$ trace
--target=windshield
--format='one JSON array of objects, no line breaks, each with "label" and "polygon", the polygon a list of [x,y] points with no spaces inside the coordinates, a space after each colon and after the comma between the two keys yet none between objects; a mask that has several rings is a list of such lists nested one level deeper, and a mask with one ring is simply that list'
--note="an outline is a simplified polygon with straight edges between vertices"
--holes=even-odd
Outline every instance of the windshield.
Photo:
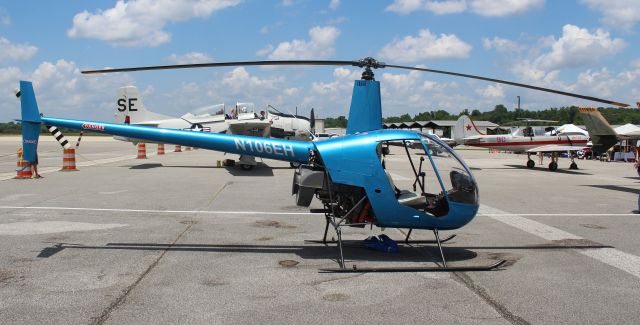
[{"label": "windshield", "polygon": [[476,182],[468,167],[463,161],[460,156],[442,141],[428,134],[421,134],[421,139],[429,157],[438,173],[441,184],[446,192],[449,201],[472,204],[478,204],[478,192]]}]

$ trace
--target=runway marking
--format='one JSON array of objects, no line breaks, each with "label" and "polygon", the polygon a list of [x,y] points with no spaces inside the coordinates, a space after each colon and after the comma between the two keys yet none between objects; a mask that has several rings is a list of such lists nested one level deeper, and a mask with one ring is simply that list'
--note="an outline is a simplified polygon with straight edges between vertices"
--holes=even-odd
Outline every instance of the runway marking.
[{"label": "runway marking", "polygon": [[[483,215],[544,239],[549,240],[576,239],[586,239],[584,238],[542,223],[522,217],[522,215],[508,213],[485,205],[481,205],[480,209]],[[614,248],[596,248],[594,249],[573,250],[576,252],[592,258],[626,272],[636,277],[640,278],[640,257],[635,255],[623,252]]]},{"label": "runway marking", "polygon": [[0,206],[0,209],[12,209],[35,210],[63,210],[90,211],[113,212],[129,212],[152,213],[179,214],[252,214],[275,215],[324,215],[321,213],[299,212],[277,212],[255,211],[213,211],[191,210],[158,210],[136,209],[123,209],[101,208],[62,207],[49,207],[27,206]]},{"label": "runway marking", "polygon": [[128,226],[128,224],[99,224],[79,222],[61,221],[51,221],[35,222],[30,221],[26,222],[20,222],[0,224],[0,235],[28,235],[47,234],[74,231],[82,231],[101,230]]}]

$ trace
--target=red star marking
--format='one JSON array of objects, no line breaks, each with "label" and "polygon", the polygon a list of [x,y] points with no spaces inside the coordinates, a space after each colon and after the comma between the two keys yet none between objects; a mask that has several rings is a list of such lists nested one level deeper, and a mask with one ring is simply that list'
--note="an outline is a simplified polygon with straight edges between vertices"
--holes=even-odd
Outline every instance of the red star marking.
[{"label": "red star marking", "polygon": [[471,130],[471,126],[469,123],[466,127],[467,130]]}]

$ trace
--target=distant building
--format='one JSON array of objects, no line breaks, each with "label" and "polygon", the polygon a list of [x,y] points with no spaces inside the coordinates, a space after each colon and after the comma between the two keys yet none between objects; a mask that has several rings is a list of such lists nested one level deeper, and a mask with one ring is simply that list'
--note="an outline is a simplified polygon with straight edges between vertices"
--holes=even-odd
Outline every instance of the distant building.
[{"label": "distant building", "polygon": [[[436,134],[441,137],[452,138],[452,130],[457,121],[453,120],[432,120],[430,121],[415,121],[407,122],[385,123],[383,124],[383,128],[388,129],[418,129],[422,132],[427,132]],[[492,130],[499,127],[499,125],[489,121],[474,121],[474,123],[480,132],[487,133],[488,128]]]}]

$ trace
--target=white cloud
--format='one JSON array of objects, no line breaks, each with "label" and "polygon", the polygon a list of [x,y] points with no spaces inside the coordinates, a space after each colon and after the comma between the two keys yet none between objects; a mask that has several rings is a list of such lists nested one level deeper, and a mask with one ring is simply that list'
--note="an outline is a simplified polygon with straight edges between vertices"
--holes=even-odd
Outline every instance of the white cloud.
[{"label": "white cloud", "polygon": [[327,58],[333,55],[335,51],[334,44],[340,34],[340,30],[335,27],[330,26],[324,27],[316,26],[309,30],[309,40],[294,40],[280,43],[268,57],[269,59],[280,60],[305,59],[309,59],[313,58],[318,59]]},{"label": "white cloud", "polygon": [[481,16],[498,17],[521,14],[530,10],[542,7],[544,4],[544,0],[473,0],[469,2],[471,11]]},{"label": "white cloud", "polygon": [[267,54],[273,50],[274,48],[272,44],[269,44],[264,47],[256,52],[256,56],[263,56]]},{"label": "white cloud", "polygon": [[543,55],[536,59],[535,64],[541,68],[547,70],[551,70],[572,67],[577,67],[596,63],[600,61],[605,57],[615,54],[625,47],[625,42],[621,39],[612,39],[608,33],[601,29],[598,29],[591,33],[586,29],[571,25],[565,25],[563,28],[563,35],[551,45],[551,52]]},{"label": "white cloud", "polygon": [[523,13],[527,11],[544,6],[544,0],[444,0],[440,1],[422,0],[396,0],[385,9],[387,10],[401,14],[408,14],[417,11],[427,11],[439,15],[459,13],[468,11],[482,16],[495,17],[509,16]]},{"label": "white cloud", "polygon": [[435,59],[465,58],[468,57],[472,47],[452,34],[442,34],[438,36],[432,33],[427,28],[419,31],[418,36],[406,36],[401,39],[397,39],[383,47],[379,54],[381,57],[398,62],[414,62],[422,60]]},{"label": "white cloud", "polygon": [[11,19],[8,13],[5,9],[0,7],[0,24],[4,26],[7,26],[11,25]]},{"label": "white cloud", "polygon": [[340,2],[342,2],[339,0],[331,0],[329,6],[329,7],[331,10],[335,10],[340,6]]},{"label": "white cloud", "polygon": [[22,61],[27,60],[34,56],[38,50],[38,48],[34,46],[26,44],[14,44],[5,38],[0,37],[0,62],[9,61]]},{"label": "white cloud", "polygon": [[74,62],[63,60],[59,60],[55,62],[43,62],[31,72],[26,72],[14,67],[0,69],[0,89],[11,90],[0,92],[0,120],[4,121],[20,117],[19,102],[11,91],[19,86],[19,80],[28,80],[33,82],[40,111],[45,115],[57,117],[67,117],[106,121],[112,121],[114,110],[114,100],[116,89],[121,86],[134,84],[134,80],[126,74],[100,75],[88,76],[82,75]]},{"label": "white cloud", "polygon": [[293,0],[281,0],[280,4],[281,6],[286,7],[291,6],[295,4],[295,1]]},{"label": "white cloud", "polygon": [[640,2],[637,0],[618,0],[614,1],[606,0],[580,0],[580,2],[587,5],[590,9],[598,11],[602,14],[602,22],[611,27],[616,27],[631,31],[634,25],[640,21]]},{"label": "white cloud", "polygon": [[74,38],[91,38],[105,41],[115,46],[132,47],[138,47],[157,46],[169,42],[171,38],[171,34],[165,31],[164,27],[168,24],[188,20],[194,18],[206,18],[216,11],[239,4],[241,0],[199,0],[189,1],[167,0],[132,0],[128,2],[119,0],[114,7],[94,14],[84,11],[74,16],[72,28],[67,31],[68,36]]},{"label": "white cloud", "polygon": [[419,10],[423,9],[424,5],[422,0],[394,0],[394,2],[388,6],[387,6],[385,10],[402,14],[408,14],[413,12]]},{"label": "white cloud", "polygon": [[481,96],[488,99],[501,99],[505,97],[505,93],[504,88],[505,87],[500,84],[491,84],[493,85],[489,85],[484,88],[476,90],[476,93]]},{"label": "white cloud", "polygon": [[206,53],[196,52],[192,52],[180,55],[172,54],[168,57],[166,59],[176,64],[188,64],[205,63],[212,62],[214,59]]},{"label": "white cloud", "polygon": [[427,1],[424,6],[424,9],[437,15],[441,15],[459,13],[463,12],[467,10],[467,4],[465,0],[455,0],[453,1]]},{"label": "white cloud", "polygon": [[482,38],[483,46],[486,49],[494,49],[498,52],[506,53],[519,52],[523,51],[526,47],[514,41],[498,37],[493,37],[492,39],[488,38]]}]

